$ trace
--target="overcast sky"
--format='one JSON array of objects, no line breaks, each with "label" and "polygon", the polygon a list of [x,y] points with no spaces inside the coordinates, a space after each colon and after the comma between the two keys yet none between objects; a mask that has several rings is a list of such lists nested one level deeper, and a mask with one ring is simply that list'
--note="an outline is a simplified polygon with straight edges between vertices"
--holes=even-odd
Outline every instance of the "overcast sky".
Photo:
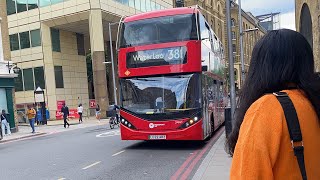
[{"label": "overcast sky", "polygon": [[280,12],[280,27],[283,28],[294,29],[295,31],[295,0],[242,0],[242,9],[243,9],[252,13],[257,16],[258,15],[270,13]]}]

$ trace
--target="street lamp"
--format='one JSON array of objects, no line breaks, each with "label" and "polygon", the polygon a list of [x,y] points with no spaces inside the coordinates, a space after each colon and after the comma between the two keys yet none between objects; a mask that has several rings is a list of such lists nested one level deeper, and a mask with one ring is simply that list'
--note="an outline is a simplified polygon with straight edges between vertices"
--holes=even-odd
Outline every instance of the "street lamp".
[{"label": "street lamp", "polygon": [[252,29],[248,29],[243,31],[242,34],[243,35],[245,35],[243,34],[247,32],[256,31],[260,29],[258,28],[254,28]]},{"label": "street lamp", "polygon": [[228,53],[229,63],[229,70],[230,88],[230,97],[231,113],[230,120],[232,123],[233,125],[234,121],[234,118],[236,106],[235,88],[234,69],[234,63],[233,56],[232,45],[231,20],[231,9],[230,7],[232,2],[230,1],[232,0],[227,0],[226,3],[227,30]]},{"label": "street lamp", "polygon": [[19,73],[20,69],[21,70],[19,67],[18,68],[16,64],[11,62],[12,61],[8,61],[7,65],[9,74],[12,74],[10,73],[14,74],[15,72],[15,74]]},{"label": "street lamp", "polygon": [[112,44],[112,40],[111,27],[112,25],[116,25],[120,23],[117,22],[115,23],[109,23],[109,38],[110,48],[111,62],[104,62],[107,64],[111,63],[112,65],[113,82],[113,86],[114,86],[113,90],[114,92],[114,96],[115,104],[118,105],[116,90],[116,83],[115,76],[115,72],[114,67],[115,69],[114,62]]}]

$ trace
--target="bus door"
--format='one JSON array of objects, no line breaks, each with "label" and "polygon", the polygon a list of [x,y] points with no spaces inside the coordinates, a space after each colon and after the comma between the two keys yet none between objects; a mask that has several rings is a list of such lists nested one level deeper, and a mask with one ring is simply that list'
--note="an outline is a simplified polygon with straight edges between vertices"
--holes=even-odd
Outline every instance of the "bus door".
[{"label": "bus door", "polygon": [[210,132],[210,127],[209,110],[209,103],[210,93],[208,83],[208,78],[204,73],[202,76],[202,86],[203,104],[203,132],[204,138],[208,136]]},{"label": "bus door", "polygon": [[218,83],[215,79],[213,84],[214,100],[214,104],[213,102],[214,109],[213,113],[214,119],[214,127],[215,125],[214,129],[216,129],[217,126],[218,128],[219,122],[219,118],[218,111],[219,113],[218,104],[219,104],[218,101],[219,98]]},{"label": "bus door", "polygon": [[222,124],[224,121],[224,107],[225,109],[224,95],[223,82],[220,82],[219,85],[219,119],[220,123],[218,124]]}]

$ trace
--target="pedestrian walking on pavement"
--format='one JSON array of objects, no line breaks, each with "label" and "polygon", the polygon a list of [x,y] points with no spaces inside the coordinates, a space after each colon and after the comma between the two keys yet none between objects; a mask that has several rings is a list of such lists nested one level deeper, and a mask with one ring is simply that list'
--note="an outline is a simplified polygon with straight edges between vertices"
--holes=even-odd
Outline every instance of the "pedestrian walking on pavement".
[{"label": "pedestrian walking on pavement", "polygon": [[101,111],[99,104],[97,104],[96,109],[96,119],[100,120],[99,121],[100,123],[101,114],[100,110]]},{"label": "pedestrian walking on pavement", "polygon": [[68,129],[70,125],[67,120],[68,120],[69,114],[69,109],[64,102],[62,109],[61,107],[61,111],[63,114],[64,123],[64,127],[65,129],[68,124]]},{"label": "pedestrian walking on pavement", "polygon": [[[5,110],[2,110],[1,119],[1,124],[2,134],[3,136],[7,135],[11,135],[10,125],[9,124],[7,115]],[[7,134],[5,134],[5,129],[7,129]]]},{"label": "pedestrian walking on pavement", "polygon": [[29,106],[28,107],[27,114],[30,126],[32,129],[32,133],[35,133],[35,121],[36,115],[36,111],[31,105]]},{"label": "pedestrian walking on pavement", "polygon": [[79,116],[79,123],[82,123],[83,122],[82,118],[83,112],[83,107],[81,103],[80,103],[77,109]]},{"label": "pedestrian walking on pavement", "polygon": [[229,136],[227,144],[229,152],[233,157],[230,176],[231,180],[270,179],[280,180],[283,179],[298,180],[307,178],[312,180],[320,179],[320,84],[320,78],[315,73],[315,65],[312,49],[310,45],[303,35],[294,31],[285,29],[271,31],[258,41],[253,50],[252,57],[247,77],[241,91],[239,98],[240,106],[236,114],[233,130]]}]

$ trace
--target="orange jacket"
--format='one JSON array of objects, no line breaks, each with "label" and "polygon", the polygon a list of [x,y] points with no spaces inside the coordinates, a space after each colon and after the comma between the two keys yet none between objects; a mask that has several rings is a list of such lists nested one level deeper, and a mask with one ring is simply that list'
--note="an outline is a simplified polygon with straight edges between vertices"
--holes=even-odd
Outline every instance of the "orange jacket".
[{"label": "orange jacket", "polygon": [[30,120],[34,118],[35,118],[36,114],[36,112],[34,108],[30,108],[32,109],[28,109],[27,112],[28,119]]},{"label": "orange jacket", "polygon": [[[239,180],[270,180],[274,179],[279,180],[285,179],[290,180],[301,180],[302,178],[296,157],[291,146],[291,142],[284,113],[280,104],[274,95],[265,95],[252,104],[246,113],[245,117],[240,129],[239,138],[235,150],[231,168],[230,179]],[[296,109],[303,138],[305,163],[308,180],[320,180],[320,123],[315,111],[311,103],[306,97],[304,93],[298,90],[286,90],[290,97]]]}]

